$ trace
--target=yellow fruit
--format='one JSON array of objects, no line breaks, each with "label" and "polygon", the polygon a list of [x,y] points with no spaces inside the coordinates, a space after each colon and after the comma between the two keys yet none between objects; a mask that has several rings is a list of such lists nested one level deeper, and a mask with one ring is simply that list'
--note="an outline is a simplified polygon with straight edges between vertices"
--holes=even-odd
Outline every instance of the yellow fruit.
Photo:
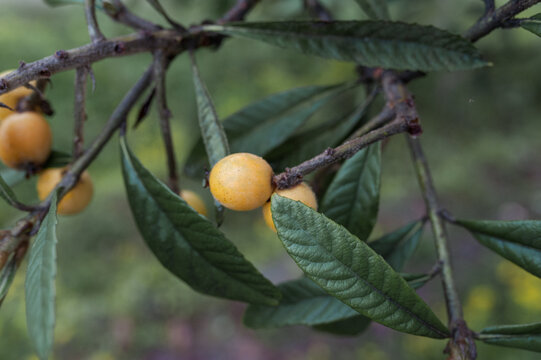
[{"label": "yellow fruit", "polygon": [[[275,193],[281,196],[294,200],[299,201],[317,211],[317,200],[315,195],[309,185],[304,182],[288,189],[276,190]],[[276,228],[274,224],[272,219],[271,202],[269,201],[262,207],[263,215],[264,219],[266,223],[272,230],[276,232]]]},{"label": "yellow fruit", "polygon": [[204,202],[203,201],[200,197],[199,195],[192,191],[188,190],[182,190],[179,195],[185,200],[188,205],[192,207],[195,211],[204,216],[208,215],[207,214],[207,209]]},{"label": "yellow fruit", "polygon": [[[67,215],[79,213],[90,203],[93,195],[93,185],[90,177],[87,171],[84,171],[80,177],[77,183],[60,201],[57,208],[58,214]],[[65,168],[52,168],[44,170],[38,177],[37,186],[38,197],[43,201],[61,180],[65,172]]]},{"label": "yellow fruit", "polygon": [[[0,95],[0,102],[3,103],[13,109],[15,109],[19,100],[31,94],[32,90],[22,86],[21,87],[14,89],[7,93]],[[14,113],[14,112],[8,109],[0,107],[0,121],[4,119]],[[0,73],[0,78],[1,78],[14,70],[9,70],[4,72]],[[30,83],[34,86],[36,86],[36,82],[34,81]]]},{"label": "yellow fruit", "polygon": [[40,165],[44,163],[50,155],[52,140],[52,133],[49,125],[45,119],[40,114],[33,112],[24,112],[22,113],[15,113],[6,118],[0,125],[0,159],[8,166],[14,168],[23,168],[29,164],[36,165]]},{"label": "yellow fruit", "polygon": [[273,171],[269,164],[262,158],[253,154],[247,153],[236,153],[225,157],[215,164],[211,171],[209,178],[209,184],[210,190],[215,199],[224,206],[230,209],[240,211],[245,211],[252,210],[261,206],[267,201],[272,193],[272,179]]}]

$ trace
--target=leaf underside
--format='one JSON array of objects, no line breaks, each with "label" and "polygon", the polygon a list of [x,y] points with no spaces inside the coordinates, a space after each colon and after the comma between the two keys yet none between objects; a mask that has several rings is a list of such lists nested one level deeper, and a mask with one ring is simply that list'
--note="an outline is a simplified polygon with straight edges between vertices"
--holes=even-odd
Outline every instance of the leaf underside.
[{"label": "leaf underside", "polygon": [[446,338],[449,332],[428,306],[415,292],[400,275],[393,270],[388,264],[365,243],[349,233],[346,229],[301,203],[273,194],[272,201],[272,213],[279,237],[289,254],[308,277],[329,293],[363,315],[386,326],[403,332],[436,338]]},{"label": "leaf underside", "polygon": [[535,220],[513,221],[482,221],[460,220],[456,223],[469,230],[476,239],[483,245],[531,273],[537,277],[541,277],[541,221]]},{"label": "leaf underside", "polygon": [[164,267],[195,290],[208,295],[255,304],[276,305],[281,295],[278,289],[258,272],[256,268],[249,262],[243,256],[229,240],[205,218],[198,214],[183,200],[145,169],[128,148],[123,138],[121,142],[122,166],[125,184],[131,209],[137,225],[147,245]]}]

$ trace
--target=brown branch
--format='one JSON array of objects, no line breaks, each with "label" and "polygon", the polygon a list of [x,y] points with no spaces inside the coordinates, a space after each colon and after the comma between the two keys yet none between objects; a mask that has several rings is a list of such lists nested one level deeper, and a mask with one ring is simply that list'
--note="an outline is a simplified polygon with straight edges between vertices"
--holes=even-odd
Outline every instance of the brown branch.
[{"label": "brown branch", "polygon": [[397,118],[401,118],[408,126],[410,135],[415,136],[422,134],[422,130],[419,118],[413,97],[409,91],[398,77],[394,71],[384,71],[382,78],[382,84],[388,107],[396,113]]},{"label": "brown branch", "polygon": [[285,172],[274,176],[273,180],[279,189],[288,188],[301,182],[304,175],[308,174],[317,169],[337,162],[351,157],[356,153],[369,145],[399,133],[407,132],[409,129],[408,123],[398,118],[390,123],[380,128],[370,132],[358,138],[350,140],[335,148],[329,148],[322,153],[292,168],[288,168]]},{"label": "brown branch", "polygon": [[113,0],[112,6],[105,5],[104,8],[107,14],[114,20],[120,23],[122,23],[132,28],[148,32],[153,32],[158,31],[162,29],[162,27],[138,16],[129,11],[120,0]]},{"label": "brown branch", "polygon": [[490,33],[497,28],[501,27],[509,20],[516,15],[540,2],[541,0],[512,0],[495,10],[486,12],[484,16],[479,19],[477,23],[472,26],[463,36],[473,42],[474,42]]},{"label": "brown branch", "polygon": [[320,20],[330,22],[328,21],[333,21],[333,17],[329,10],[322,4],[317,0],[304,0],[304,5],[305,7],[309,12],[311,16]]},{"label": "brown branch", "polygon": [[85,15],[89,34],[90,38],[93,43],[97,43],[105,40],[105,37],[99,28],[96,17],[95,10],[95,0],[84,0]]},{"label": "brown branch", "polygon": [[178,193],[180,189],[179,186],[179,179],[173,142],[170,125],[171,113],[167,105],[166,96],[166,73],[167,61],[162,51],[155,52],[154,67],[154,78],[156,85],[156,93],[157,107],[160,119],[160,127],[165,148],[167,161],[169,187],[173,192]]},{"label": "brown branch", "polygon": [[76,159],[81,156],[83,151],[84,137],[84,122],[86,121],[87,115],[85,110],[86,102],[86,88],[87,78],[89,71],[89,67],[83,66],[76,69],[74,92],[74,128],[73,151],[73,158]]}]

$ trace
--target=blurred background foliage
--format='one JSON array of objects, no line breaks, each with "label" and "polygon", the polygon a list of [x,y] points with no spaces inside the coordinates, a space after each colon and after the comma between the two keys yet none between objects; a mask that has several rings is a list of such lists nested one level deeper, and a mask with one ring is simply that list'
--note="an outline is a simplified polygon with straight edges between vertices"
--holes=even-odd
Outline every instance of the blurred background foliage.
[{"label": "blurred background foliage", "polygon": [[[147,250],[136,230],[123,190],[117,142],[115,138],[90,168],[95,185],[95,196],[88,210],[75,217],[60,217],[59,233],[55,359],[264,359],[441,359],[444,342],[401,334],[375,324],[358,338],[339,338],[298,327],[277,330],[253,331],[242,326],[241,319],[244,305],[198,295],[165,271]],[[541,105],[540,39],[523,29],[498,30],[477,44],[494,66],[471,72],[435,73],[412,84],[425,132],[422,138],[443,204],[457,217],[483,219],[539,219],[541,215],[541,144],[539,140]],[[221,118],[268,94],[303,85],[328,84],[350,80],[355,76],[353,65],[299,55],[247,40],[227,40],[219,51],[201,50],[196,56]],[[541,318],[541,281],[479,246],[465,231],[451,228],[451,247],[458,284],[468,324],[476,330],[488,325],[532,322]],[[49,8],[39,0],[2,0],[0,7],[0,69],[16,68],[21,60],[27,62],[89,42],[81,6]],[[373,236],[381,235],[423,215],[424,208],[403,138],[395,137],[385,145],[379,220]],[[275,283],[299,276],[299,271],[256,211],[248,213],[227,212],[223,231]],[[150,63],[150,55],[146,54],[95,63],[96,90],[87,97],[86,141],[95,137],[120,99]],[[169,103],[174,116],[172,123],[179,161],[183,162],[199,136],[189,62],[185,55],[172,64],[168,79]],[[461,34],[484,10],[482,1],[394,1],[389,1],[394,19],[435,25]],[[0,311],[0,359],[34,359],[27,337],[24,308],[24,263]],[[55,75],[47,94],[56,111],[50,122],[54,132],[54,148],[70,152],[72,143],[73,71]],[[160,177],[166,175],[164,155],[155,110],[128,138],[142,162]],[[164,7],[179,21],[188,25],[219,17],[235,1],[162,0]],[[249,20],[294,19],[305,18],[300,0],[263,1],[249,16]],[[427,271],[434,264],[434,249],[429,229],[407,271]],[[495,348],[479,344],[480,359],[535,359],[538,355],[519,350]],[[419,291],[442,319],[446,316],[439,281],[434,281]],[[361,19],[365,16],[353,1],[325,1],[339,19]],[[130,32],[99,13],[101,27],[109,38]],[[37,202],[34,178],[16,187],[17,194],[25,201]],[[126,1],[135,12],[158,22],[163,21],[144,1]],[[198,191],[211,206],[210,193],[201,187],[202,174],[198,179],[182,178],[182,186]],[[0,214],[3,227],[10,227],[21,214],[1,203]],[[337,106],[325,109],[325,115],[344,110]]]}]

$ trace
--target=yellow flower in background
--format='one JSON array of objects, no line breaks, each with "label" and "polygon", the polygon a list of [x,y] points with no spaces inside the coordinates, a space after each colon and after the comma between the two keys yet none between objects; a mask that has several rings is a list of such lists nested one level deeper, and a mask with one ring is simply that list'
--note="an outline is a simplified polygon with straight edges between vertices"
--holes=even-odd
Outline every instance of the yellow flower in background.
[{"label": "yellow flower in background", "polygon": [[500,262],[497,268],[497,275],[501,281],[510,287],[511,291],[511,297],[516,304],[528,310],[541,310],[541,280],[508,261],[504,261]]},{"label": "yellow flower in background", "polygon": [[486,285],[478,285],[469,292],[464,308],[465,317],[470,325],[475,327],[484,326],[486,321],[490,318],[491,312],[495,305],[495,299],[496,295],[494,290],[490,287]]}]

